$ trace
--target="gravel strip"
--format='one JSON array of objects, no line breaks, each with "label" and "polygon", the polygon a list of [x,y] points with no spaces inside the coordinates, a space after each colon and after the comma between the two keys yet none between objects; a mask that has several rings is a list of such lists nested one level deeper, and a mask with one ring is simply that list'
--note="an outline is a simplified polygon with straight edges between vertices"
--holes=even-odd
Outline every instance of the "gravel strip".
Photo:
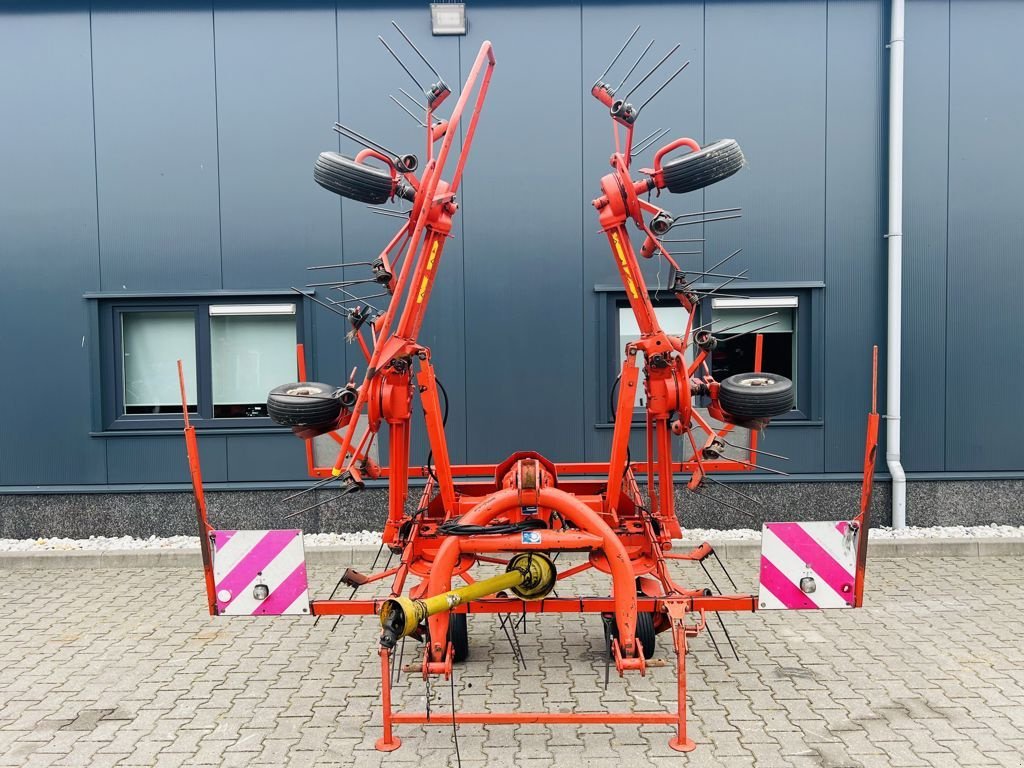
[{"label": "gravel strip", "polygon": [[[0,539],[0,552],[69,551],[177,550],[198,548],[198,536],[186,536],[136,538],[126,537],[92,537],[86,539],[49,538],[27,539]],[[986,526],[909,527],[901,530],[883,527],[874,528],[869,532],[872,539],[886,539],[1013,538],[1024,537],[1024,526],[992,525]],[[380,532],[364,531],[354,533],[311,533],[304,536],[305,546],[310,549],[355,545],[360,546],[380,544]],[[685,540],[741,541],[760,540],[761,530],[737,529],[724,530],[691,528],[683,530]]]}]

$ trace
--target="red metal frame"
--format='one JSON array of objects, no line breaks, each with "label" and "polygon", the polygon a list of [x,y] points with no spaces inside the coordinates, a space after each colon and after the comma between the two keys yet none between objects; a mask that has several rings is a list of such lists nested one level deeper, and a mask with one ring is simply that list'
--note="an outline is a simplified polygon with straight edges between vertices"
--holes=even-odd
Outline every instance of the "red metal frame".
[{"label": "red metal frame", "polygon": [[[690,316],[684,336],[669,335],[660,326],[626,226],[630,219],[646,235],[642,255],[658,254],[679,269],[649,225],[649,219],[665,212],[640,196],[663,187],[661,159],[679,147],[700,148],[692,139],[677,139],[660,150],[638,181],[630,173],[633,125],[612,114],[616,150],[594,205],[642,336],[625,348],[609,461],[593,463],[555,463],[525,450],[498,464],[451,465],[446,443],[437,384],[429,349],[417,339],[457,208],[456,195],[496,62],[490,42],[482,44],[450,119],[434,126],[434,102],[427,108],[427,160],[420,178],[399,171],[381,153],[363,152],[356,160],[372,156],[389,164],[397,185],[399,175],[416,191],[411,214],[380,255],[389,273],[401,268],[387,286],[394,297],[383,316],[353,333],[368,361],[354,407],[344,412],[338,432],[329,433],[338,444],[338,459],[332,467],[316,466],[310,439],[305,448],[312,477],[338,476],[349,490],[359,489],[364,478],[389,480],[389,510],[383,533],[384,544],[401,559],[397,567],[359,577],[362,583],[392,578],[390,595],[430,596],[449,590],[456,575],[469,583],[474,564],[504,562],[496,553],[572,551],[587,553],[587,561],[558,575],[559,584],[593,567],[611,577],[610,596],[549,598],[532,602],[501,596],[475,600],[454,610],[468,613],[612,613],[619,631],[611,643],[616,671],[646,673],[648,662],[635,635],[638,610],[657,614],[657,631],[670,632],[677,660],[678,704],[675,712],[454,713],[455,723],[672,723],[677,729],[669,745],[682,752],[695,748],[686,733],[686,640],[703,630],[706,611],[755,611],[755,595],[711,595],[679,585],[670,574],[670,560],[702,560],[713,553],[706,543],[686,553],[671,553],[673,539],[682,538],[674,500],[675,473],[688,472],[694,489],[713,471],[750,471],[756,464],[752,449],[747,461],[722,458],[717,440],[735,428],[730,422],[716,431],[693,405],[696,397],[709,397],[711,416],[729,422],[717,403],[717,388],[704,349],[686,363],[697,296],[684,289],[675,294]],[[385,752],[400,746],[394,724],[452,724],[452,715],[393,712],[391,697],[391,651],[380,648],[383,734],[375,746]],[[440,524],[458,517],[462,524],[516,523],[533,516],[546,522],[539,541],[527,544],[519,535],[453,536],[442,533]],[[451,675],[454,651],[447,638],[449,614],[431,615],[421,671],[423,675]],[[215,613],[209,534],[194,432],[186,417],[186,437],[197,504],[210,610]],[[409,441],[414,393],[419,395],[434,467],[410,467]],[[380,612],[383,600],[312,600],[311,615],[372,615]],[[630,461],[628,445],[642,373],[648,456]],[[859,524],[866,530],[876,439],[878,414],[872,408],[865,464],[865,489]],[[442,178],[458,127],[474,93],[469,122],[451,181]],[[385,425],[389,436],[389,461],[381,467],[368,458],[370,444]],[[427,478],[414,512],[406,512],[410,477]],[[686,457],[673,459],[672,434],[682,435]],[[593,93],[606,106],[612,105],[606,89],[595,85]],[[306,379],[305,354],[301,344],[297,352],[300,377]],[[757,338],[755,369],[761,370],[761,338]],[[863,558],[858,573],[857,606],[861,601]],[[750,435],[750,449],[756,448],[756,431]],[[366,428],[356,436],[364,412]],[[646,494],[637,480],[646,475]]]}]

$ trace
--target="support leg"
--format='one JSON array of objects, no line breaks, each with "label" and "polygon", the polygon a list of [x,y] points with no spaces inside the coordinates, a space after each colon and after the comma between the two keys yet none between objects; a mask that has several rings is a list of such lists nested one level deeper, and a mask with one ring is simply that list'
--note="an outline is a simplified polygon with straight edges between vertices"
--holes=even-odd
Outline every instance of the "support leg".
[{"label": "support leg", "polygon": [[672,616],[672,632],[677,661],[677,733],[669,742],[669,747],[678,752],[690,752],[696,748],[696,744],[687,736],[686,659],[687,648],[686,629],[682,619]]},{"label": "support leg", "polygon": [[379,650],[381,661],[381,684],[382,706],[383,736],[375,742],[375,747],[378,751],[389,752],[396,750],[401,746],[401,740],[393,734],[393,728],[391,698],[390,651],[382,647]]}]

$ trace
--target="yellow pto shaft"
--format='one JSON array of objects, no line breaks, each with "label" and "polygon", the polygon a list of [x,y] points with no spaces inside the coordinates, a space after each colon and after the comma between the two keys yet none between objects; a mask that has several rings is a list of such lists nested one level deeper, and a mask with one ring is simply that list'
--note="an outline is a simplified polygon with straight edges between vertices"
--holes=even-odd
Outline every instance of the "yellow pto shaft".
[{"label": "yellow pto shaft", "polygon": [[556,570],[553,562],[544,553],[530,552],[515,555],[509,562],[506,572],[425,599],[412,599],[402,596],[385,601],[381,608],[380,619],[383,631],[379,642],[386,648],[393,648],[399,639],[413,633],[430,616],[451,610],[463,603],[489,596],[508,588],[521,599],[540,599],[550,593],[556,581]]}]

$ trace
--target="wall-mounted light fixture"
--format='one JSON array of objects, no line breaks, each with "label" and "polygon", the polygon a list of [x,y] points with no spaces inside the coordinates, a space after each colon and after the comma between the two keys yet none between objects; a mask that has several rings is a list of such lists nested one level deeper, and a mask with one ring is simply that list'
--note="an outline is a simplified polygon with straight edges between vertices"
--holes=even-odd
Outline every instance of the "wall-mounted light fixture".
[{"label": "wall-mounted light fixture", "polygon": [[455,2],[430,3],[432,28],[433,35],[465,35],[467,31],[467,21],[465,3]]}]

